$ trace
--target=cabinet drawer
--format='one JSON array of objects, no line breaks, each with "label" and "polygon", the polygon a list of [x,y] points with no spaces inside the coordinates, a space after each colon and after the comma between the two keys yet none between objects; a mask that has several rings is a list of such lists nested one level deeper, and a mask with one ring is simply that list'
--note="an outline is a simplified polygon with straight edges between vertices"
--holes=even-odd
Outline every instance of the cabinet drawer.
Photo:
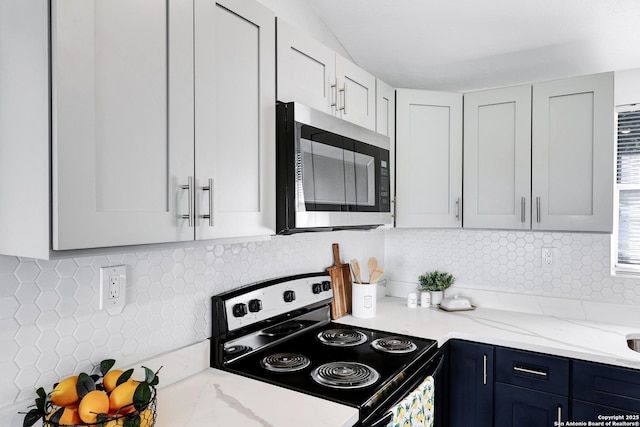
[{"label": "cabinet drawer", "polygon": [[496,348],[495,356],[496,364],[495,370],[496,381],[528,388],[566,396],[569,390],[569,360],[564,358],[522,351],[500,348]]},{"label": "cabinet drawer", "polygon": [[596,363],[573,361],[573,398],[637,412],[640,407],[640,371],[632,369],[615,367]]}]

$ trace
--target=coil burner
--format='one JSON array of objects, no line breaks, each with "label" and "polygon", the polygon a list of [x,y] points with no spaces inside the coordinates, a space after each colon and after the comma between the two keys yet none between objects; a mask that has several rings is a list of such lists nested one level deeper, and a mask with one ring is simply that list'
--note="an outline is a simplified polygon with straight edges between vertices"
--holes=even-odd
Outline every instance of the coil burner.
[{"label": "coil burner", "polygon": [[381,352],[393,354],[403,354],[410,353],[416,350],[417,348],[416,344],[409,339],[402,337],[393,336],[389,337],[386,337],[374,340],[371,344],[372,348]]},{"label": "coil burner", "polygon": [[322,385],[333,388],[342,389],[355,389],[367,387],[377,382],[380,377],[379,373],[372,368],[361,363],[353,362],[331,362],[320,366],[313,370],[311,376],[313,380]]},{"label": "coil burner", "polygon": [[224,349],[224,355],[227,356],[233,356],[245,353],[252,350],[252,348],[248,346],[244,345],[231,345],[229,346],[225,346]]},{"label": "coil burner", "polygon": [[270,355],[263,358],[260,363],[264,369],[274,372],[288,373],[302,370],[309,366],[311,362],[307,357],[301,354],[291,353],[275,353],[277,354]]},{"label": "coil burner", "polygon": [[268,336],[284,336],[289,335],[302,329],[303,329],[304,325],[299,322],[288,322],[279,325],[273,326],[263,330],[261,333]]},{"label": "coil burner", "polygon": [[317,335],[318,340],[324,344],[339,347],[345,347],[356,346],[367,341],[367,336],[363,333],[359,331],[347,329],[328,329],[321,332]]}]

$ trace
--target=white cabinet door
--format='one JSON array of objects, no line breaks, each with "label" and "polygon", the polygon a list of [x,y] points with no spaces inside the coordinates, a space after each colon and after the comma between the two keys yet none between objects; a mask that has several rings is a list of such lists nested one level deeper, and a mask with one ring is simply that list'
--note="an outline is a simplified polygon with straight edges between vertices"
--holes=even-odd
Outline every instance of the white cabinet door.
[{"label": "white cabinet door", "polygon": [[337,93],[335,83],[336,56],[334,51],[278,18],[277,25],[277,100],[284,102],[299,102],[310,107],[330,114],[334,114]]},{"label": "white cabinet door", "polygon": [[614,121],[613,88],[613,73],[601,74],[542,83],[533,85],[532,177],[533,229],[572,231],[590,231],[611,232],[613,209]]},{"label": "white cabinet door", "polygon": [[389,137],[390,141],[389,155],[390,167],[390,199],[392,202],[392,212],[395,206],[394,202],[395,194],[395,167],[396,163],[395,156],[395,89],[379,79],[376,79],[376,132]]},{"label": "white cabinet door", "polygon": [[260,4],[250,1],[219,0],[215,3],[205,0],[198,0],[196,4],[196,211],[197,220],[196,239],[205,239],[274,234],[275,230],[275,18],[272,12]]},{"label": "white cabinet door", "polygon": [[188,191],[181,188],[193,174],[193,6],[190,0],[163,1],[159,0],[58,0],[52,2],[52,127],[53,249],[70,249],[187,240],[194,239],[194,230],[182,216],[189,214]]},{"label": "white cabinet door", "polygon": [[396,227],[461,227],[460,208],[462,190],[462,95],[458,94],[408,89],[397,89],[396,106]]},{"label": "white cabinet door", "polygon": [[338,91],[336,115],[348,121],[371,130],[376,130],[376,79],[375,77],[336,53],[336,79]]},{"label": "white cabinet door", "polygon": [[523,85],[464,94],[464,204],[463,215],[465,228],[530,229],[531,223],[531,85]]}]

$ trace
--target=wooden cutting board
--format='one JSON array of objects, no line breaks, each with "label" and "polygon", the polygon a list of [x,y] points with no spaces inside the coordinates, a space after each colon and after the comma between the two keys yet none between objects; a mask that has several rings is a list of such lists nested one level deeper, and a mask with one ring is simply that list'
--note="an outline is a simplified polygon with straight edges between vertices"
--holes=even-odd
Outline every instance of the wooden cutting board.
[{"label": "wooden cutting board", "polygon": [[351,312],[352,300],[352,284],[349,263],[345,264],[341,263],[338,244],[334,243],[332,246],[335,265],[328,268],[327,270],[331,277],[332,287],[334,296],[330,307],[331,311],[331,319],[335,320]]}]

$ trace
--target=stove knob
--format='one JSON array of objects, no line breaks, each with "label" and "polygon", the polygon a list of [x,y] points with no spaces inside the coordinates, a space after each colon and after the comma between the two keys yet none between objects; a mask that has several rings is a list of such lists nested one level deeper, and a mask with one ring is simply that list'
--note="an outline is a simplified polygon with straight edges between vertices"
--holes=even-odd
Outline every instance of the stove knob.
[{"label": "stove knob", "polygon": [[322,284],[322,289],[323,291],[327,291],[331,289],[331,282],[329,281],[323,281]]},{"label": "stove knob", "polygon": [[258,299],[254,299],[250,300],[248,305],[249,311],[253,313],[258,312],[263,309],[262,302],[262,301]]},{"label": "stove knob", "polygon": [[295,292],[292,290],[288,290],[284,292],[284,301],[288,303],[293,301],[296,299]]},{"label": "stove knob", "polygon": [[247,313],[247,308],[246,304],[242,303],[238,303],[233,306],[232,310],[234,318],[235,317],[242,317],[246,315]]},{"label": "stove knob", "polygon": [[318,294],[322,292],[323,288],[322,284],[320,283],[314,283],[312,286],[312,290],[313,294]]}]

